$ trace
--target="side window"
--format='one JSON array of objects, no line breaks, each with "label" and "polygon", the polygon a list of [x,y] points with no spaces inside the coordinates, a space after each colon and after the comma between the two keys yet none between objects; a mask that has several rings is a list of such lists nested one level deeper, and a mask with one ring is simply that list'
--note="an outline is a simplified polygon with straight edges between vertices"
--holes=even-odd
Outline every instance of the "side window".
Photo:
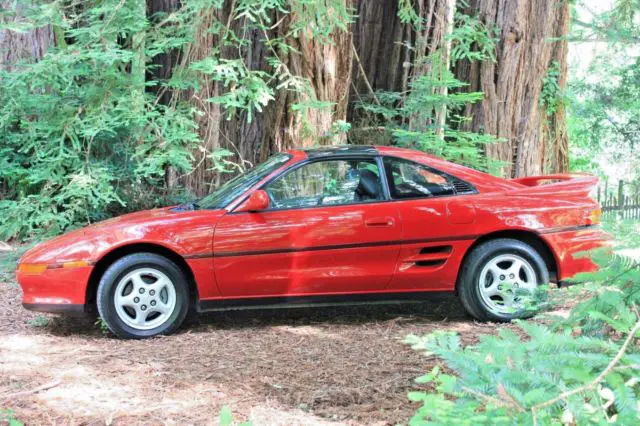
[{"label": "side window", "polygon": [[400,159],[385,157],[383,161],[389,185],[390,192],[392,199],[398,199],[441,196],[448,195],[454,195],[456,192],[452,181],[448,176],[426,166]]},{"label": "side window", "polygon": [[340,205],[374,201],[383,199],[383,193],[377,163],[373,160],[329,160],[310,163],[300,167],[280,177],[265,188],[270,198],[271,208],[279,209],[329,205]]}]

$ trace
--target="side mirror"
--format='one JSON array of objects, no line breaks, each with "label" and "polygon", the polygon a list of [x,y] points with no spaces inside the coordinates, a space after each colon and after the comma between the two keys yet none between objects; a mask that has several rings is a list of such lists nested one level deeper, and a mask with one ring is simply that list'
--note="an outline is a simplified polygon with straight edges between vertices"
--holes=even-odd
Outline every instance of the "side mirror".
[{"label": "side mirror", "polygon": [[265,210],[269,207],[269,197],[267,193],[263,190],[256,190],[251,194],[247,200],[238,207],[235,211],[238,212],[256,212],[260,211]]}]

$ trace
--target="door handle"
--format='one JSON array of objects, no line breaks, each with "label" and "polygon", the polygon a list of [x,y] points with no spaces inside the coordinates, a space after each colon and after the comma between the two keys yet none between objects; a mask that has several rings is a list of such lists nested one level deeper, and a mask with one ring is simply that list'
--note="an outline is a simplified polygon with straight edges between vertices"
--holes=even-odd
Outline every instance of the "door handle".
[{"label": "door handle", "polygon": [[393,226],[395,222],[394,218],[390,217],[375,217],[377,218],[373,218],[365,220],[365,225],[368,227],[389,227]]}]

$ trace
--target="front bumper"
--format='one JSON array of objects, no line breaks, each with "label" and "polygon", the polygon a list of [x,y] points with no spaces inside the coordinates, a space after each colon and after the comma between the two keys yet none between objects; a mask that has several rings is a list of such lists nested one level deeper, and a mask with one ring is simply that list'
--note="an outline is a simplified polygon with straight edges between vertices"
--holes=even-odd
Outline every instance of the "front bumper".
[{"label": "front bumper", "polygon": [[25,308],[42,312],[68,312],[75,313],[85,310],[87,285],[93,269],[92,265],[74,268],[49,268],[40,273],[28,273],[17,271],[16,277],[23,291],[22,303]]},{"label": "front bumper", "polygon": [[598,268],[587,252],[596,249],[606,247],[611,247],[613,240],[613,236],[604,231],[598,226],[588,226],[581,229],[555,232],[542,235],[543,239],[549,244],[555,254],[558,269],[557,274],[558,281],[570,279],[579,273],[596,271]]},{"label": "front bumper", "polygon": [[37,304],[23,303],[23,308],[33,311],[38,312],[63,314],[76,316],[82,316],[87,313],[84,304]]}]

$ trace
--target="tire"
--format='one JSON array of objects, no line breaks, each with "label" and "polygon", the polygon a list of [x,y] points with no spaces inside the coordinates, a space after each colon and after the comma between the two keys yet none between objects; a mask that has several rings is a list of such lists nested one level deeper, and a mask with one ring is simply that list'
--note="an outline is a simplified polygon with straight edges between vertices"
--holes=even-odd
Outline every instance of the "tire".
[{"label": "tire", "polygon": [[185,275],[177,265],[165,257],[151,253],[136,253],[120,258],[107,269],[100,280],[97,292],[97,307],[100,316],[111,332],[120,338],[139,339],[169,334],[181,326],[189,309],[189,287]]},{"label": "tire", "polygon": [[549,272],[541,255],[531,246],[521,241],[513,239],[496,239],[485,242],[474,248],[469,254],[464,262],[459,276],[458,287],[459,296],[466,311],[477,320],[486,321],[507,322],[517,318],[525,318],[533,316],[535,312],[525,308],[521,293],[530,292],[535,292],[538,286],[549,283]]}]

